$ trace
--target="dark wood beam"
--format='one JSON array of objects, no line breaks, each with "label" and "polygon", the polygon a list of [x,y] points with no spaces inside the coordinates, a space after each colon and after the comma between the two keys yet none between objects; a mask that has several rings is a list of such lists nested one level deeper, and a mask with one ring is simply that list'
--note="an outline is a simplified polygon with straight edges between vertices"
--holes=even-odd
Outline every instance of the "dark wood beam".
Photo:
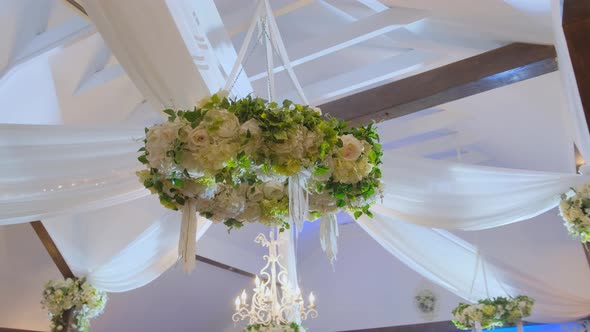
[{"label": "dark wood beam", "polygon": [[549,73],[557,70],[556,54],[554,46],[519,43],[515,43],[410,77],[377,87],[321,105],[322,112],[338,118],[349,121],[353,124],[369,123],[374,120],[378,122],[398,117],[497,88]]},{"label": "dark wood beam", "polygon": [[89,16],[88,15],[86,11],[82,5],[78,1],[74,0],[66,0],[66,2],[70,4],[73,8],[85,16]]},{"label": "dark wood beam", "polygon": [[255,274],[239,269],[211,259],[202,256],[196,255],[196,260],[203,263],[222,269],[228,271],[239,274],[246,277],[254,279],[256,276]]},{"label": "dark wood beam", "polygon": [[44,226],[40,221],[34,221],[30,223],[39,238],[53,261],[64,278],[76,278],[68,265],[57,247]]},{"label": "dark wood beam", "polygon": [[[587,37],[590,36],[590,1],[586,0],[564,0],[563,5],[563,9],[562,26],[576,80],[578,90],[584,111],[588,128],[590,128],[590,44]],[[575,151],[577,164],[577,169],[579,169],[580,164],[583,160],[576,147]],[[587,261],[590,267],[590,253],[587,245],[583,245],[584,250]]]},{"label": "dark wood beam", "polygon": [[[51,237],[44,226],[41,221],[34,221],[30,223],[35,232],[44,246],[49,255],[60,272],[64,278],[75,278],[75,276],[68,265],[64,258]],[[72,321],[73,323],[73,313],[72,308],[64,313],[64,322],[67,322],[66,326],[64,327],[63,332],[68,332],[72,331],[71,326]]]},{"label": "dark wood beam", "polygon": [[579,92],[584,110],[587,122],[590,122],[590,44],[589,40],[590,32],[590,1],[586,0],[564,0],[563,7],[563,16],[562,23],[564,34],[567,44]]}]

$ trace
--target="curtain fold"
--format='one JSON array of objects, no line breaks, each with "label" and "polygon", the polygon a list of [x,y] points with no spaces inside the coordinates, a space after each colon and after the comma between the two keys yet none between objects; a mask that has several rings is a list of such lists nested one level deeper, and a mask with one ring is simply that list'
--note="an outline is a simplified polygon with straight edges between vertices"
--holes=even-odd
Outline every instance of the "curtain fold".
[{"label": "curtain fold", "polygon": [[[178,259],[177,250],[180,221],[180,212],[163,209],[155,196],[149,196],[129,202],[94,211],[47,219],[42,221],[75,275],[86,275],[94,285],[109,292],[119,292],[131,290],[149,283],[175,264]],[[210,225],[211,221],[206,221],[198,228],[196,240],[200,238]]]},{"label": "curtain fold", "polygon": [[0,168],[2,172],[0,179],[0,225],[34,221],[71,213],[80,213],[130,201],[149,195],[149,193],[135,177],[135,172],[141,167],[135,156],[144,132],[142,128],[125,126],[94,127],[27,125],[0,125]]},{"label": "curtain fold", "polygon": [[559,202],[561,194],[576,186],[589,181],[590,177],[574,174],[530,171],[482,166],[410,157],[386,151],[383,157],[383,168],[384,195],[382,205],[375,208],[404,221],[424,226],[446,229],[478,230],[496,227],[532,218],[556,206]]},{"label": "curtain fold", "polygon": [[489,257],[481,256],[476,247],[448,232],[406,223],[380,210],[372,219],[362,215],[356,222],[386,250],[416,272],[463,298],[473,302],[491,296],[513,296],[525,294],[536,300],[532,316],[528,320],[536,322],[552,322],[569,321],[587,317],[590,313],[590,299],[555,288],[521,271],[517,270]]}]

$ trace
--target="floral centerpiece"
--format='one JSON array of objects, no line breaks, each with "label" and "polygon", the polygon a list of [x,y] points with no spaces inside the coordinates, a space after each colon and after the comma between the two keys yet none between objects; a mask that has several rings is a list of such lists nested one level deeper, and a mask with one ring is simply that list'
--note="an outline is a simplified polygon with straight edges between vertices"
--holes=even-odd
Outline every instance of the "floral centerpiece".
[{"label": "floral centerpiece", "polygon": [[522,319],[531,315],[534,300],[531,297],[520,295],[513,298],[499,297],[479,300],[477,304],[469,304],[461,303],[453,311],[453,322],[457,328],[465,330],[472,330],[481,331],[481,329],[489,329],[495,327],[500,327],[506,325],[517,325],[520,331],[522,328]]},{"label": "floral centerpiece", "polygon": [[244,331],[247,332],[304,332],[304,329],[298,324],[294,322],[288,325],[283,324],[279,325],[271,324],[267,325],[259,324],[248,325]]},{"label": "floral centerpiece", "polygon": [[520,295],[510,300],[504,299],[505,303],[504,308],[504,312],[502,316],[502,320],[506,325],[510,325],[521,324],[522,319],[527,317],[531,315],[534,301],[531,297]]},{"label": "floral centerpiece", "polygon": [[[280,104],[251,97],[233,100],[217,93],[197,103],[193,110],[164,110],[169,117],[166,123],[146,128],[145,146],[140,149],[140,160],[147,168],[137,173],[144,186],[159,196],[161,204],[170,209],[182,210],[183,216],[197,212],[215,223],[224,223],[229,229],[242,227],[246,223],[258,222],[270,226],[277,226],[282,230],[290,227],[289,219],[300,227],[303,221],[334,215],[340,208],[349,211],[357,218],[363,214],[371,216],[370,207],[381,193],[381,163],[382,149],[376,129],[373,125],[350,128],[343,122],[334,119],[324,120],[317,108],[295,104],[287,100]],[[190,225],[182,229],[197,229]],[[192,257],[195,253],[185,253]]]},{"label": "floral centerpiece", "polygon": [[495,327],[502,326],[501,322],[496,314],[497,314],[495,306],[490,304],[486,304],[479,302],[481,303],[469,305],[471,304],[460,303],[459,306],[452,311],[453,317],[452,321],[457,328],[464,330],[474,330],[487,329]]},{"label": "floral centerpiece", "polygon": [[71,327],[74,331],[87,332],[89,327],[89,319],[94,318],[102,314],[107,301],[106,293],[97,289],[85,280],[85,278],[79,279],[69,279],[62,280],[53,280],[48,282],[43,293],[42,306],[48,310],[51,321],[51,332],[63,331],[68,323],[64,319],[64,313],[69,310],[72,310],[73,319]]},{"label": "floral centerpiece", "polygon": [[570,234],[574,236],[579,237],[582,243],[590,242],[590,184],[586,185],[577,189],[572,188],[572,194],[562,194],[560,205],[559,204],[560,213],[564,220],[564,224]]}]

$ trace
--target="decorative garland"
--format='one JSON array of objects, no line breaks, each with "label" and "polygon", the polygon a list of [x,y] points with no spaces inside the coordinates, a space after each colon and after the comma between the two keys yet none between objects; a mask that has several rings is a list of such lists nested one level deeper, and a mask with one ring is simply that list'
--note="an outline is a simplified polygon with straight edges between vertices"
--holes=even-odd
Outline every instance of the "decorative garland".
[{"label": "decorative garland", "polygon": [[417,308],[420,313],[428,315],[433,314],[436,308],[437,300],[436,295],[431,291],[426,289],[419,292],[414,298]]},{"label": "decorative garland", "polygon": [[248,325],[244,331],[247,332],[304,332],[303,328],[298,324],[294,322],[288,324],[275,325],[273,324],[266,324],[268,325],[260,324]]},{"label": "decorative garland", "polygon": [[148,168],[137,173],[144,186],[159,196],[161,204],[177,211],[190,201],[201,215],[217,223],[223,222],[229,229],[242,227],[245,223],[258,222],[266,225],[278,226],[283,230],[289,227],[288,217],[295,209],[290,185],[300,185],[303,197],[296,200],[309,199],[308,206],[295,210],[311,221],[342,209],[352,212],[356,219],[363,214],[371,216],[370,207],[381,193],[381,163],[382,149],[376,129],[373,125],[350,128],[336,119],[324,120],[317,108],[295,104],[287,100],[281,105],[258,98],[248,97],[232,101],[219,93],[198,102],[192,111],[164,110],[169,117],[166,123],[146,128],[146,136],[139,160]]},{"label": "decorative garland", "polygon": [[464,330],[471,330],[479,328],[486,329],[508,325],[520,324],[523,318],[530,316],[534,302],[532,298],[521,295],[511,299],[500,297],[480,300],[477,304],[469,304],[461,303],[452,311],[453,317],[452,321],[457,328]]},{"label": "decorative garland", "polygon": [[105,292],[97,289],[84,279],[73,279],[69,278],[64,280],[51,280],[45,286],[41,303],[44,309],[48,310],[51,321],[51,332],[58,332],[64,330],[68,322],[64,321],[64,313],[72,308],[74,317],[71,327],[74,331],[87,332],[89,327],[89,319],[94,318],[102,314],[107,301],[107,296]]},{"label": "decorative garland", "polygon": [[564,224],[568,231],[572,236],[579,237],[582,243],[590,242],[590,184],[589,184],[577,189],[571,188],[573,195],[569,194],[562,194],[561,201],[559,206],[560,214],[564,220]]}]

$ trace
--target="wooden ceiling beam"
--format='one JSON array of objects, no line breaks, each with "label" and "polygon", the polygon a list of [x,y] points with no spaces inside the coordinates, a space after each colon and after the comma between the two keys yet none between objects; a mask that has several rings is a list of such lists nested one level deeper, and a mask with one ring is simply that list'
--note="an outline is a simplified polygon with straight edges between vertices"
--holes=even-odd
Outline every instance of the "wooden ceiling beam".
[{"label": "wooden ceiling beam", "polygon": [[[35,232],[41,241],[46,250],[53,261],[64,278],[64,279],[71,278],[75,278],[75,276],[68,265],[55,243],[41,221],[37,220],[30,223]],[[71,323],[73,319],[73,313],[72,308],[63,314],[65,322],[69,323],[64,327],[63,332],[68,332],[72,331],[71,327]]]},{"label": "wooden ceiling beam", "polygon": [[44,226],[41,221],[34,221],[30,223],[39,238],[53,261],[64,278],[76,278],[59,250],[51,237]]},{"label": "wooden ceiling beam", "polygon": [[325,114],[357,124],[368,123],[374,120],[378,122],[395,118],[497,88],[549,73],[557,70],[556,53],[553,46],[522,43],[513,43],[506,46],[435,69],[339,99],[319,106]]},{"label": "wooden ceiling beam", "polygon": [[[572,65],[588,128],[590,128],[590,46],[587,39],[590,34],[590,3],[586,0],[564,0],[563,5],[563,10],[562,25]],[[576,147],[575,152],[578,169],[583,160]],[[584,244],[584,252],[588,263],[590,266],[590,251]]]},{"label": "wooden ceiling beam", "polygon": [[562,25],[570,56],[575,76],[585,115],[590,128],[590,45],[587,38],[590,34],[590,2],[586,0],[564,0]]},{"label": "wooden ceiling beam", "polygon": [[203,263],[237,274],[253,279],[257,276],[256,275],[252,273],[242,270],[226,264],[198,255],[196,255],[196,260]]}]

